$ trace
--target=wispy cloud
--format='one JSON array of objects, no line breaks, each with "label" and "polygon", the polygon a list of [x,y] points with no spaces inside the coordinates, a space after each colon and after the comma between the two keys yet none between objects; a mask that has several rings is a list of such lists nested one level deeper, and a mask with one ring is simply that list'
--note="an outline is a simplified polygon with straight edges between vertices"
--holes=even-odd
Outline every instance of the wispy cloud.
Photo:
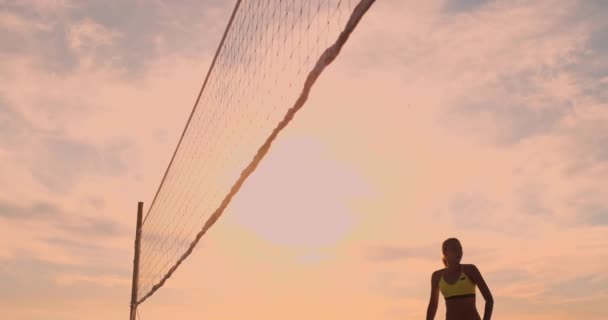
[{"label": "wispy cloud", "polygon": [[9,102],[0,95],[0,146],[11,149],[23,144],[26,140],[31,132],[30,126],[28,122],[22,114],[9,105]]},{"label": "wispy cloud", "polygon": [[54,205],[49,203],[41,202],[33,204],[28,207],[23,207],[10,203],[0,202],[0,217],[17,220],[24,219],[26,220],[31,219],[40,219],[38,218],[51,219],[55,218],[60,214],[60,210]]},{"label": "wispy cloud", "polygon": [[396,261],[410,259],[426,259],[436,261],[439,256],[437,248],[429,246],[411,247],[383,246],[385,247],[370,248],[369,257],[372,261]]},{"label": "wispy cloud", "polygon": [[588,274],[580,276],[563,281],[559,281],[547,288],[547,294],[550,294],[555,297],[564,302],[568,299],[574,299],[587,298],[599,295],[604,295],[608,294],[608,290],[606,287],[607,280],[605,275],[599,274]]},{"label": "wispy cloud", "polygon": [[78,180],[92,173],[99,174],[116,175],[125,173],[127,168],[124,157],[124,153],[128,150],[130,143],[126,142],[113,143],[99,148],[93,144],[88,143],[64,137],[52,137],[44,137],[34,145],[38,146],[35,152],[34,160],[31,164],[31,168],[33,175],[50,190],[57,192],[67,191]]},{"label": "wispy cloud", "polygon": [[91,236],[116,236],[125,233],[124,227],[116,223],[114,220],[102,217],[96,217],[91,214],[76,214],[67,212],[54,204],[45,202],[36,202],[31,205],[22,205],[7,201],[0,201],[0,217],[16,223],[23,221],[30,223],[37,223],[43,225],[51,225],[66,232],[66,234],[81,234]]},{"label": "wispy cloud", "polygon": [[469,13],[479,9],[491,1],[485,0],[446,0],[443,9],[447,13],[453,14],[456,13]]},{"label": "wispy cloud", "polygon": [[[201,2],[193,1],[170,6],[161,1],[144,2],[132,1],[113,1],[43,2],[9,2],[0,4],[4,11],[0,18],[0,40],[9,46],[1,48],[0,53],[19,54],[26,54],[34,57],[45,70],[62,74],[75,72],[80,68],[86,69],[108,67],[140,75],[145,72],[150,63],[160,56],[177,52],[193,54],[205,50],[213,50],[216,42],[205,42],[197,39],[216,39],[222,25],[208,23],[224,15],[227,8],[222,1]],[[190,45],[183,45],[190,40]]]},{"label": "wispy cloud", "polygon": [[[119,288],[124,291],[128,290],[130,277],[127,270],[114,270],[97,266],[74,266],[52,263],[47,261],[24,257],[24,258],[0,261],[3,267],[0,271],[0,279],[5,285],[0,291],[4,311],[7,312],[17,305],[32,303],[36,304],[36,308],[27,308],[23,310],[53,310],[53,302],[59,306],[65,305],[63,299],[68,299],[73,302],[78,301],[85,303],[92,299],[102,299],[112,304],[112,294]],[[28,312],[23,311],[19,314],[24,315]]]},{"label": "wispy cloud", "polygon": [[35,177],[52,192],[64,192],[68,190],[80,179],[86,174],[97,173],[115,175],[125,173],[126,165],[124,161],[124,154],[132,145],[127,141],[110,142],[106,145],[98,146],[80,139],[68,137],[62,129],[47,129],[30,122],[25,115],[9,104],[6,99],[1,99],[0,104],[0,120],[2,124],[0,131],[0,147],[6,150],[22,163],[27,164]]}]

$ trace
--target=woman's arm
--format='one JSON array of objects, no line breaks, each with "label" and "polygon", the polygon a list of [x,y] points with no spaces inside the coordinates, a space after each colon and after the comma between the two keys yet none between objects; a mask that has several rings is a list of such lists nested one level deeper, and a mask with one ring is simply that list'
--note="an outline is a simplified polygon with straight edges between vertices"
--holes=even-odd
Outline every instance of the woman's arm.
[{"label": "woman's arm", "polygon": [[432,274],[431,279],[431,291],[430,298],[427,310],[426,320],[434,320],[436,313],[438,305],[438,299],[439,293],[437,280],[437,276],[438,272],[436,271]]},{"label": "woman's arm", "polygon": [[479,270],[476,266],[472,264],[470,269],[471,273],[471,277],[475,283],[477,285],[485,300],[485,308],[484,313],[483,320],[490,320],[492,314],[494,301],[492,295]]}]

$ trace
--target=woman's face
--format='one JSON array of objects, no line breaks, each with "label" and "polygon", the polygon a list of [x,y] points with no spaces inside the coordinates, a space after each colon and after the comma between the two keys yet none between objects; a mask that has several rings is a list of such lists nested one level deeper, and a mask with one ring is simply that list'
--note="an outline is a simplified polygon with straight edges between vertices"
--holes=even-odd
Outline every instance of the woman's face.
[{"label": "woman's face", "polygon": [[455,241],[451,241],[446,244],[446,246],[444,249],[444,256],[447,261],[448,265],[454,265],[461,262],[462,257],[463,253],[461,245],[457,242]]}]

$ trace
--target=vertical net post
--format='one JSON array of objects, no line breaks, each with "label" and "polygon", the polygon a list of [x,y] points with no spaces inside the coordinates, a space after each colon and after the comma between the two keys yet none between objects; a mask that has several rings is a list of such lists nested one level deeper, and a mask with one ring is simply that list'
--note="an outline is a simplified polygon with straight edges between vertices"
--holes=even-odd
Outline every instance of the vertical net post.
[{"label": "vertical net post", "polygon": [[130,308],[130,320],[136,320],[137,301],[138,291],[139,269],[140,252],[141,236],[141,231],[143,212],[143,202],[138,202],[136,228],[134,248],[133,273],[132,284],[132,288]]}]

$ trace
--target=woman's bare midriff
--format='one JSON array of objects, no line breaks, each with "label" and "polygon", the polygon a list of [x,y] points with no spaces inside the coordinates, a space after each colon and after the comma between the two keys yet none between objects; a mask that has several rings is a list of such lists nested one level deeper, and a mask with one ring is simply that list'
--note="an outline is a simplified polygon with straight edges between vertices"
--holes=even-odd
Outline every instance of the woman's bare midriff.
[{"label": "woman's bare midriff", "polygon": [[481,320],[476,308],[476,301],[474,297],[469,298],[465,298],[450,300],[445,300],[446,306],[446,320]]}]

